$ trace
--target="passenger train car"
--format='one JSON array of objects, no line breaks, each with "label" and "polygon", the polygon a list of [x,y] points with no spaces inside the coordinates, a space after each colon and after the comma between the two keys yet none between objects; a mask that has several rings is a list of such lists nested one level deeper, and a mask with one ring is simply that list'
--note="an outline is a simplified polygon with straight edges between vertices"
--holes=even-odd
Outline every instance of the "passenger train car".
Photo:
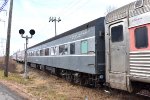
[{"label": "passenger train car", "polygon": [[100,84],[104,84],[112,88],[123,90],[130,92],[132,92],[135,88],[139,87],[145,89],[150,89],[150,17],[150,0],[138,0],[131,3],[109,13],[108,13],[106,17],[102,17],[90,22],[73,29],[57,36],[49,39],[33,46],[28,49],[28,64],[43,69],[48,69],[53,73],[58,74],[63,77],[63,76],[68,80],[78,82],[82,84],[92,84],[96,86]]},{"label": "passenger train car", "polygon": [[18,62],[23,63],[24,63],[24,56],[25,58],[24,54],[25,56],[25,51],[23,49],[22,51],[18,51],[12,55],[12,59]]},{"label": "passenger train car", "polygon": [[77,76],[80,79],[77,81],[82,80],[89,79],[90,77],[96,81],[99,82],[99,80],[104,81],[105,65],[105,53],[104,34],[104,17],[102,17],[95,20],[73,29],[62,34],[47,40],[29,48],[28,51],[28,63],[36,66],[40,66],[40,68],[48,69],[55,73],[58,71],[63,74],[70,78]]},{"label": "passenger train car", "polygon": [[149,40],[150,34],[150,17],[150,0],[138,0],[135,2],[131,3],[112,12],[107,15],[105,19],[105,43],[106,49],[105,47],[106,59],[106,71],[106,83],[109,83],[110,87],[114,88],[128,91],[132,91],[133,89],[133,85],[134,83],[139,84],[138,87],[143,86],[144,83],[150,83],[150,54],[149,56],[150,48],[150,38]]}]

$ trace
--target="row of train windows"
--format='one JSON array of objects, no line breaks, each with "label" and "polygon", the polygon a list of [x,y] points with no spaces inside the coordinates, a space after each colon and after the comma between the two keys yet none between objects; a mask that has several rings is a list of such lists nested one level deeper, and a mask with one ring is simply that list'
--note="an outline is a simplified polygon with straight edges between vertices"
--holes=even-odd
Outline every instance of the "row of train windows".
[{"label": "row of train windows", "polygon": [[[135,47],[138,49],[143,48],[147,48],[148,46],[148,30],[146,26],[144,26],[142,27],[136,28],[134,31],[135,43]],[[123,41],[123,26],[121,25],[117,26],[116,26],[111,29],[111,40],[114,44],[114,42],[119,42]]]},{"label": "row of train windows", "polygon": [[[29,51],[28,56],[45,56],[54,55],[58,55],[56,54],[58,50],[59,47],[59,55],[65,55],[69,54],[68,49],[69,45],[68,47],[68,44],[63,44],[65,45],[60,45],[58,48],[56,47],[47,48],[45,49],[32,52],[30,52]],[[88,52],[88,41],[86,40],[82,41],[81,42],[81,46],[80,44],[81,50],[81,54],[87,54]],[[75,54],[76,52],[75,46],[76,48],[75,43],[71,43],[70,46],[70,54]]]}]

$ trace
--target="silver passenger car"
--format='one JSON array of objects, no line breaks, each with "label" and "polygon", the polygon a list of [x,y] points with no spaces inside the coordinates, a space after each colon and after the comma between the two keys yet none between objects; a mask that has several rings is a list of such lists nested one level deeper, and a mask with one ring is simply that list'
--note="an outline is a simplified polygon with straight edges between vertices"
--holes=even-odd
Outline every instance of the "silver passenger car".
[{"label": "silver passenger car", "polygon": [[84,73],[101,75],[102,80],[104,80],[105,66],[105,53],[104,34],[104,16],[93,21],[87,23],[71,30],[57,36],[49,39],[45,41],[40,43],[33,46],[28,49],[28,63],[33,64],[40,65],[44,65],[47,69],[52,67],[54,68],[58,68],[70,70]]},{"label": "silver passenger car", "polygon": [[136,0],[138,1],[133,2],[118,9],[109,13],[106,17],[105,24],[105,36],[106,48],[105,52],[106,54],[106,82],[113,88],[124,90],[131,92],[133,89],[133,83],[137,83],[135,84],[142,83],[137,87],[142,86],[146,83],[150,83],[150,31],[150,0]]}]

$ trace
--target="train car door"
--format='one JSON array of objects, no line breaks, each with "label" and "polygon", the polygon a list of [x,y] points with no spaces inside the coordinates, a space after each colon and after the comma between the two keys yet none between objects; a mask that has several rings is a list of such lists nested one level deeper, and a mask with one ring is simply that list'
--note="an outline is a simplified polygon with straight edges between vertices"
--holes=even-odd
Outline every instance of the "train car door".
[{"label": "train car door", "polygon": [[111,62],[110,67],[110,72],[118,72],[120,73],[125,72],[125,67],[126,63],[125,65],[126,59],[126,44],[125,46],[126,41],[124,33],[125,33],[124,30],[124,22],[120,22],[122,23],[115,24],[110,26],[110,64]]},{"label": "train car door", "polygon": [[118,23],[112,24],[110,24],[109,31],[109,52],[110,50],[109,57],[109,79],[108,81],[111,87],[114,88],[124,90],[128,90],[127,81],[127,72],[126,70],[128,65],[127,60],[128,59],[127,52],[128,48],[127,43],[127,37],[128,31],[127,22],[125,18],[123,21]]}]

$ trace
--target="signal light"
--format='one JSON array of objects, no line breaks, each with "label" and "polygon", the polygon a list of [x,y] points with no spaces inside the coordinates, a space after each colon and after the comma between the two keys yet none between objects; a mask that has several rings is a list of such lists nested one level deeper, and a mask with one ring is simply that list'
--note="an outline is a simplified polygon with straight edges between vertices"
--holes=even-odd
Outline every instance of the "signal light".
[{"label": "signal light", "polygon": [[22,36],[25,32],[23,29],[20,29],[19,32]]},{"label": "signal light", "polygon": [[32,29],[28,32],[32,35],[34,35],[35,34],[35,30]]}]

